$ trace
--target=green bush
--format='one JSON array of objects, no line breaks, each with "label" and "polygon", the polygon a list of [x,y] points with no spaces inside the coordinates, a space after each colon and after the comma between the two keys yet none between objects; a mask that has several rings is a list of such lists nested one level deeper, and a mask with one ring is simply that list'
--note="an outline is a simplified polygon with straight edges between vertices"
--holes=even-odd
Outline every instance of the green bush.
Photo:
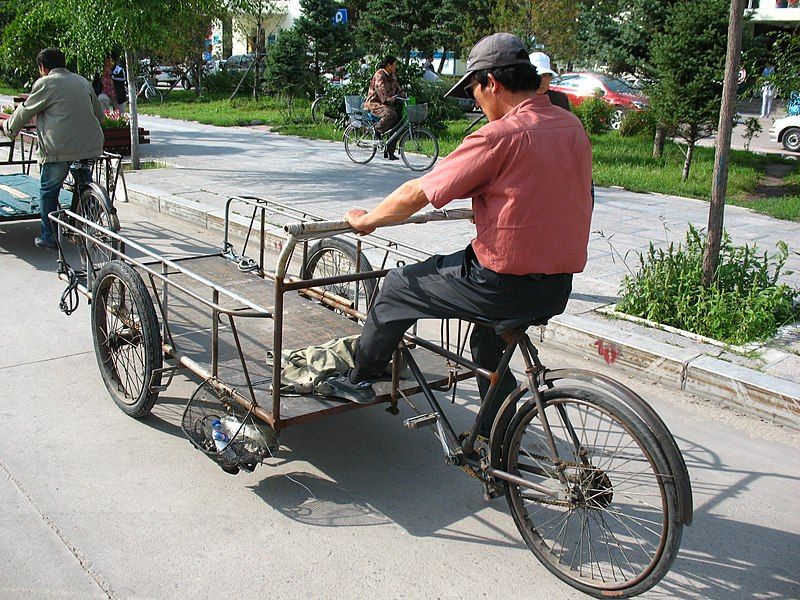
[{"label": "green bush", "polygon": [[618,132],[621,137],[648,136],[653,137],[656,127],[656,121],[652,113],[648,110],[627,110],[623,118]]},{"label": "green bush", "polygon": [[573,107],[573,111],[583,124],[586,132],[593,135],[602,133],[610,129],[610,123],[613,110],[611,106],[603,100],[599,94],[596,95],[583,101],[580,105]]},{"label": "green bush", "polygon": [[778,328],[797,319],[800,312],[794,303],[800,291],[777,281],[788,257],[788,248],[784,242],[778,243],[778,254],[759,253],[756,245],[734,246],[726,232],[723,236],[719,264],[713,284],[707,288],[702,285],[702,265],[706,234],[690,226],[684,246],[671,244],[666,250],[655,248],[651,242],[647,252],[640,256],[640,270],[634,275],[626,276],[622,283],[619,311],[732,344],[741,344],[774,336]]},{"label": "green bush", "polygon": [[[230,73],[223,71],[216,73],[203,76],[202,84],[205,89],[221,93],[229,93],[234,90],[242,77],[242,73]],[[252,91],[253,85],[253,74],[251,70],[246,76],[240,88],[240,93],[247,95],[248,91]]]}]

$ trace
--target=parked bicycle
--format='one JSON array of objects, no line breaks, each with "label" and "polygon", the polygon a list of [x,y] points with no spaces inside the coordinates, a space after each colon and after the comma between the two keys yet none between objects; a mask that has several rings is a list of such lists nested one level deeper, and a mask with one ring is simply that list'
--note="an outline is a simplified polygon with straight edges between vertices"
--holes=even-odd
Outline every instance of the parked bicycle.
[{"label": "parked bicycle", "polygon": [[427,118],[428,104],[411,105],[407,98],[397,97],[404,103],[404,111],[399,123],[382,136],[375,129],[375,124],[381,119],[363,108],[363,99],[358,96],[345,96],[345,105],[347,113],[350,118],[350,123],[344,130],[343,139],[347,155],[355,163],[366,164],[374,157],[377,151],[384,151],[396,142],[400,156],[407,167],[414,171],[424,171],[429,169],[435,164],[439,154],[439,142],[435,134],[420,125]]},{"label": "parked bicycle", "polygon": [[156,80],[148,76],[141,75],[137,77],[137,85],[138,89],[137,93],[137,97],[151,101],[158,100],[158,102],[163,102],[163,94],[156,86]]}]

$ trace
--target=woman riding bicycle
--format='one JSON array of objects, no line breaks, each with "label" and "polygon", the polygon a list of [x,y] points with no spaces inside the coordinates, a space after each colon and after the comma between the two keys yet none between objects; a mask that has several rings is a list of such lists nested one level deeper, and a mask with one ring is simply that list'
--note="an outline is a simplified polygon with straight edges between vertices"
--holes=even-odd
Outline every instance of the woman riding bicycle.
[{"label": "woman riding bicycle", "polygon": [[[402,90],[396,77],[397,67],[397,59],[393,56],[387,56],[380,62],[379,67],[371,79],[367,96],[363,107],[381,120],[375,125],[375,131],[381,135],[392,129],[399,121],[400,117],[394,103]],[[390,160],[399,160],[395,153],[395,142],[386,147],[384,157]]]}]

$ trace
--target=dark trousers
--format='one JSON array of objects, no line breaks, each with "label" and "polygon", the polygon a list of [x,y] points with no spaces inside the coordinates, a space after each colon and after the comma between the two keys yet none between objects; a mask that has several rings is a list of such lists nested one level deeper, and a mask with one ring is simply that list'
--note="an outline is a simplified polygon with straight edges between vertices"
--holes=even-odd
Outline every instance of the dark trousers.
[{"label": "dark trousers", "polygon": [[[385,277],[378,295],[368,315],[355,354],[355,367],[349,376],[353,382],[380,378],[405,332],[420,318],[503,319],[549,317],[563,312],[570,294],[572,274],[519,276],[499,274],[481,266],[469,245],[466,250],[449,255],[436,255],[422,262],[393,270]],[[494,371],[497,367],[506,344],[491,328],[476,325],[470,339],[473,360],[482,367]],[[501,404],[518,384],[509,370],[501,381],[493,403],[481,425],[481,432],[487,435]],[[479,390],[483,398],[490,382],[478,376]]]},{"label": "dark trousers", "polygon": [[[369,112],[381,118],[379,122],[375,126],[375,130],[378,134],[382,135],[393,128],[400,120],[398,113],[394,107],[386,105],[384,105]],[[396,147],[396,143],[389,146],[387,146],[387,151],[393,153]]]}]

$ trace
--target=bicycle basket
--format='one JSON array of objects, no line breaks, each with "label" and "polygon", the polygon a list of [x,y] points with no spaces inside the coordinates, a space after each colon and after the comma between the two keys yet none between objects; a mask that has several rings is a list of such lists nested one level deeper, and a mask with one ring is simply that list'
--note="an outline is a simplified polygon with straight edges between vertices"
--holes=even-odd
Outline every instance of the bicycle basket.
[{"label": "bicycle basket", "polygon": [[409,122],[414,123],[420,123],[424,122],[427,117],[428,111],[428,106],[425,102],[424,104],[410,105],[406,106],[407,115]]},{"label": "bicycle basket", "polygon": [[[272,456],[277,449],[277,434],[273,429],[253,416],[252,412],[244,410],[229,398],[221,396],[209,382],[204,382],[195,391],[187,405],[182,418],[182,429],[194,446],[203,452],[229,473],[236,473],[241,469],[251,471],[266,458]],[[214,426],[222,433],[221,439],[214,440]]]},{"label": "bicycle basket", "polygon": [[364,100],[361,96],[353,95],[348,95],[344,97],[346,113],[349,115],[354,114],[359,114],[363,112],[363,106]]}]

